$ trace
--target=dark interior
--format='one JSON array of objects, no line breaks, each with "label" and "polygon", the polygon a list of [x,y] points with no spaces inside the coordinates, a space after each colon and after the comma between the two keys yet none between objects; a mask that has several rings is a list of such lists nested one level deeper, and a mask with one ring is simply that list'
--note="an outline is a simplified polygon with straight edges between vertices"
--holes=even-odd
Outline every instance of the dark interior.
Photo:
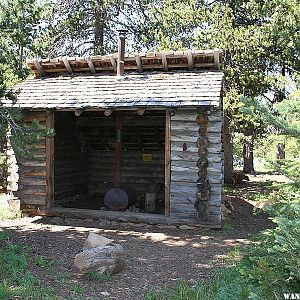
[{"label": "dark interior", "polygon": [[[107,191],[115,187],[115,159],[116,137],[116,112],[107,117],[102,111],[83,112],[78,118],[73,112],[55,112],[55,147],[54,170],[54,184],[55,206],[70,208],[81,208],[99,210],[109,210],[104,204],[104,196]],[[155,213],[163,214],[165,205],[164,194],[165,122],[165,111],[145,111],[143,115],[138,115],[136,111],[121,111],[122,131],[122,166],[121,170],[122,180],[122,187],[130,194],[134,194],[134,202],[129,205],[125,211]]]}]

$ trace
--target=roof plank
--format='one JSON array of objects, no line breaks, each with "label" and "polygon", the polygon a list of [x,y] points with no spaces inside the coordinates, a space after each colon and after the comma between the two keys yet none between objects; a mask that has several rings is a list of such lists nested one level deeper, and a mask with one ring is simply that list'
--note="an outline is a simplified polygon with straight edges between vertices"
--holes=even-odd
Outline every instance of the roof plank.
[{"label": "roof plank", "polygon": [[[223,75],[221,71],[179,71],[170,73],[158,72],[129,73],[125,74],[124,80],[120,81],[116,80],[116,76],[110,75],[104,75],[99,73],[93,74],[78,74],[74,73],[73,76],[67,76],[36,78],[30,78],[19,84],[15,88],[20,91],[18,95],[18,100],[15,106],[20,106],[25,108],[34,109],[54,108],[61,109],[66,108],[70,109],[81,108],[109,108],[113,107],[132,108],[144,106],[145,107],[186,107],[206,105],[209,103],[214,106],[220,106]],[[6,102],[3,104],[12,107],[12,103]]]}]

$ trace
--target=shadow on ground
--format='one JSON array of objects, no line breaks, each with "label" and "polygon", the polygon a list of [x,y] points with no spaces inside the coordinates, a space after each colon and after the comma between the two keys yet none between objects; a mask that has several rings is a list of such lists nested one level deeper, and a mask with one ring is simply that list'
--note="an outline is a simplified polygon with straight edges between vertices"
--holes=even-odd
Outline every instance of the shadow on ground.
[{"label": "shadow on ground", "polygon": [[[146,292],[150,290],[173,285],[180,279],[192,281],[209,278],[213,270],[224,267],[226,254],[238,246],[245,246],[249,244],[248,238],[264,229],[272,227],[272,223],[265,214],[260,212],[253,214],[253,206],[242,199],[241,190],[239,194],[233,192],[230,196],[234,209],[231,219],[226,221],[222,230],[211,230],[203,228],[188,230],[182,230],[165,226],[155,226],[141,227],[140,224],[132,225],[117,224],[113,226],[100,226],[99,222],[90,220],[86,221],[71,219],[59,225],[51,224],[51,218],[26,218],[18,220],[2,222],[1,226],[10,232],[11,242],[20,244],[26,247],[31,259],[30,270],[35,274],[48,286],[55,287],[61,299],[121,299],[141,300]],[[95,232],[114,240],[125,248],[127,255],[126,270],[114,276],[107,282],[91,281],[77,271],[73,265],[74,256],[81,251],[85,240],[89,232]],[[43,267],[38,267],[36,263],[37,257],[42,257],[50,263]],[[256,190],[260,186],[251,182],[243,188]],[[109,293],[109,298],[100,295],[104,292]]]}]

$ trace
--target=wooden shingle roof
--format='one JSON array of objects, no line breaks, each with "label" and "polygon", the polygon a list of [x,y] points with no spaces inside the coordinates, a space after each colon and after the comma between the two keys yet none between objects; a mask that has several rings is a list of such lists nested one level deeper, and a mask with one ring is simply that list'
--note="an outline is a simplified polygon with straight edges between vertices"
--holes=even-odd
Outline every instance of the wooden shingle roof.
[{"label": "wooden shingle roof", "polygon": [[[218,66],[217,67],[213,59],[210,67],[196,68],[187,65],[176,69],[171,73],[168,66],[168,71],[164,71],[156,66],[156,71],[131,72],[127,70],[124,77],[120,78],[112,74],[105,72],[96,73],[92,72],[79,73],[73,71],[66,74],[64,71],[57,72],[56,76],[49,76],[50,73],[45,73],[47,76],[28,79],[15,87],[19,93],[15,105],[8,101],[3,101],[3,105],[8,106],[15,106],[30,109],[54,109],[61,110],[84,109],[99,109],[97,108],[109,109],[152,108],[160,108],[210,106],[220,107],[223,74],[219,69],[219,51],[217,58],[214,52],[207,52],[209,58],[218,59]],[[178,62],[187,56],[183,53]],[[36,69],[36,75],[40,75]]]}]

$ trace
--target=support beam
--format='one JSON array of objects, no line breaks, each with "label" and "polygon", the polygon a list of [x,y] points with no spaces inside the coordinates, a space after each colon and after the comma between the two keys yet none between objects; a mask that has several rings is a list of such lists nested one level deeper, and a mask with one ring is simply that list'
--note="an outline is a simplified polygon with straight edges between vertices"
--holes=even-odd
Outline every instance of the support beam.
[{"label": "support beam", "polygon": [[45,76],[46,74],[40,63],[38,59],[35,59],[34,61],[34,65],[35,65],[40,75],[41,76]]},{"label": "support beam", "polygon": [[[47,136],[46,139],[46,205],[48,209],[53,207],[54,205],[54,137],[52,136]],[[53,129],[54,131],[54,112],[51,110],[47,110],[46,113],[46,129],[49,130]]]},{"label": "support beam", "polygon": [[165,138],[165,216],[168,217],[170,213],[170,182],[171,170],[170,172],[171,164],[171,148],[170,144],[171,134],[171,122],[170,113],[167,109],[166,112],[166,117]]},{"label": "support beam", "polygon": [[188,68],[191,72],[194,68],[193,63],[193,54],[191,50],[190,50],[188,51],[187,52]]},{"label": "support beam", "polygon": [[137,114],[141,116],[142,115],[143,115],[146,110],[145,108],[138,108],[137,110]]},{"label": "support beam", "polygon": [[73,74],[73,71],[67,57],[63,57],[62,60],[63,61],[66,68],[69,74]]},{"label": "support beam", "polygon": [[175,116],[176,112],[176,109],[169,109],[169,114],[171,117]]},{"label": "support beam", "polygon": [[116,136],[115,155],[115,186],[117,187],[121,187],[122,181],[122,122],[121,113],[122,112],[118,111],[116,113],[115,125],[116,129]]},{"label": "support beam", "polygon": [[91,57],[87,57],[86,60],[91,71],[91,73],[95,74],[96,72],[95,67],[92,61]]},{"label": "support beam", "polygon": [[218,49],[214,49],[214,67],[216,70],[220,70],[220,55],[221,51]]},{"label": "support beam", "polygon": [[108,109],[104,111],[104,115],[107,116],[107,117],[111,115],[113,111],[112,109]]},{"label": "support beam", "polygon": [[169,71],[168,70],[167,55],[164,53],[162,53],[161,56],[163,66],[163,70],[165,71]]},{"label": "support beam", "polygon": [[75,116],[79,117],[85,110],[86,109],[76,109],[75,112]]}]

